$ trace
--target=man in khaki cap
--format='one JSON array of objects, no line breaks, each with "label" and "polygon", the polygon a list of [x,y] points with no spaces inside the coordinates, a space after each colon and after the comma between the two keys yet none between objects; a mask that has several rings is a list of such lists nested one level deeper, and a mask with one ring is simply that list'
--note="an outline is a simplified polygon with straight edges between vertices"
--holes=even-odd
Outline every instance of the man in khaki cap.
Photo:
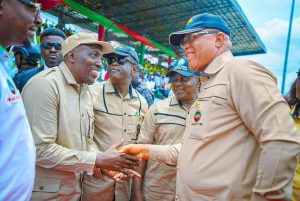
[{"label": "man in khaki cap", "polygon": [[[103,151],[112,145],[118,142],[123,138],[124,140],[124,144],[134,143],[139,133],[140,126],[145,115],[148,109],[148,105],[144,97],[135,90],[131,85],[131,80],[138,66],[138,57],[134,48],[127,46],[122,46],[115,48],[114,52],[106,55],[105,56],[109,65],[108,68],[108,72],[110,79],[103,84],[96,83],[92,86],[92,90],[95,100],[94,106],[95,120],[95,130],[94,139],[100,151]],[[102,201],[111,201],[125,201],[130,199],[130,181],[126,181],[122,183],[115,183],[114,181],[106,179],[106,181],[87,176],[87,178],[84,182],[84,190],[83,201],[98,201],[100,196]]]},{"label": "man in khaki cap", "polygon": [[205,13],[197,15],[189,19],[184,30],[170,34],[170,44],[182,47],[192,70],[201,71],[201,85],[197,100],[191,108],[188,115],[186,131],[181,144],[175,146],[169,145],[162,146],[156,145],[131,145],[123,150],[128,153],[141,154],[144,159],[151,159],[163,161],[177,166],[176,200],[185,201],[206,200],[229,201],[291,201],[292,189],[292,182],[300,151],[300,139],[290,114],[290,109],[277,88],[276,79],[266,68],[252,61],[235,59],[230,50],[232,46],[230,39],[230,29],[220,16]]},{"label": "man in khaki cap", "polygon": [[32,200],[80,200],[82,192],[81,185],[84,174],[92,175],[94,168],[107,169],[120,171],[124,168],[133,169],[137,164],[137,158],[132,156],[120,153],[115,150],[111,149],[102,153],[99,152],[93,141],[94,125],[93,100],[89,85],[94,83],[101,65],[102,56],[113,51],[113,47],[108,43],[97,40],[93,34],[84,33],[80,33],[67,38],[62,45],[62,53],[64,57],[63,62],[58,66],[42,72],[32,78],[24,88],[22,95],[33,136],[36,147],[37,156],[35,184],[33,191]]}]

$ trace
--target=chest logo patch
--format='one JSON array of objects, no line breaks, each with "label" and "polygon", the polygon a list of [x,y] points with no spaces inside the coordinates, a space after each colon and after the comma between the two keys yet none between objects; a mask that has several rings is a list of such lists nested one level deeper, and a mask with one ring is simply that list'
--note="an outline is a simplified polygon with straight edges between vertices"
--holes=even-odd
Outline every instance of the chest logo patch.
[{"label": "chest logo patch", "polygon": [[194,117],[194,121],[196,122],[200,121],[201,117],[201,112],[199,110],[195,112]]}]

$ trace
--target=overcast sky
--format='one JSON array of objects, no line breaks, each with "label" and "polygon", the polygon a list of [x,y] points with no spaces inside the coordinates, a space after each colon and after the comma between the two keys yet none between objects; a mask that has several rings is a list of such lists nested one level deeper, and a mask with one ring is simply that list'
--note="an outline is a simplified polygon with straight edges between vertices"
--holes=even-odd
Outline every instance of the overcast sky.
[{"label": "overcast sky", "polygon": [[[247,56],[246,57],[254,60],[260,63],[269,69],[276,75],[278,82],[278,87],[281,88],[282,77],[287,39],[292,0],[237,0],[245,14],[267,48],[267,53],[263,54]],[[295,0],[295,4],[293,22],[289,55],[288,65],[285,89],[285,93],[288,91],[291,84],[296,77],[296,73],[300,67],[300,0]]]}]

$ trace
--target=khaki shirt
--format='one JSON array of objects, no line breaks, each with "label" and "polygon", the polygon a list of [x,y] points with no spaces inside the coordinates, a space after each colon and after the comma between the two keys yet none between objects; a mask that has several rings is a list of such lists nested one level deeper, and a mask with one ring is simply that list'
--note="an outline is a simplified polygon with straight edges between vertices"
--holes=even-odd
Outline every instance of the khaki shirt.
[{"label": "khaki shirt", "polygon": [[[95,162],[97,149],[93,141],[93,124],[94,120],[93,109],[93,99],[88,85],[78,85],[75,80],[66,64],[62,63],[59,67],[55,67],[38,74],[30,80],[23,90],[22,95],[37,151],[37,161],[35,183],[33,193],[32,200],[52,200],[56,199],[65,200],[79,200],[81,195],[81,177],[83,172],[87,172],[91,175]],[[91,150],[96,152],[89,152]]]},{"label": "khaki shirt", "polygon": [[[113,145],[120,142],[123,137],[124,139],[124,145],[135,143],[139,132],[142,121],[148,109],[148,105],[144,97],[131,87],[128,94],[122,98],[114,87],[110,80],[109,80],[104,83],[95,83],[92,87],[94,98],[95,128],[94,140],[100,151],[104,151]],[[119,201],[129,200],[130,192],[130,181],[126,181],[122,183],[117,183],[115,186],[115,182],[107,178],[106,181],[100,180],[93,177],[86,177],[84,184],[84,192],[83,199],[89,201],[98,199],[100,195],[103,200],[112,200],[115,193],[115,200]]]},{"label": "khaki shirt", "polygon": [[[198,98],[189,112],[186,131],[178,158],[177,191],[177,200],[185,201],[202,200],[245,201],[269,200],[274,199],[290,200],[292,191],[292,180],[300,149],[300,140],[289,112],[289,107],[281,95],[276,85],[276,79],[267,69],[252,61],[234,59],[229,51],[219,56],[206,68],[205,73],[201,78],[201,86]],[[164,154],[158,154],[163,152],[163,148],[150,147],[151,158],[158,158],[162,160],[166,160],[170,163],[174,163],[179,149],[174,146],[166,146]]]},{"label": "khaki shirt", "polygon": [[[137,143],[162,145],[169,144],[174,144],[182,142],[182,137],[185,130],[186,118],[189,111],[181,105],[173,94],[172,96],[156,103],[151,107],[146,115],[142,125],[140,134],[138,138]],[[167,201],[175,201],[176,183],[176,167],[154,161],[150,160],[147,164],[144,177],[143,184],[143,193],[146,201],[160,200]]]}]

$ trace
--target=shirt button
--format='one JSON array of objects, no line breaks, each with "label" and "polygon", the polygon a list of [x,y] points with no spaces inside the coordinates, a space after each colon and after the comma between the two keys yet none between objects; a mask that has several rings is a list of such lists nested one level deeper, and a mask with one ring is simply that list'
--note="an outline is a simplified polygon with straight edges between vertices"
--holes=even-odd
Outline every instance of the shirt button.
[{"label": "shirt button", "polygon": [[123,114],[126,115],[126,113]]},{"label": "shirt button", "polygon": [[126,132],[126,129],[124,129],[124,132]]},{"label": "shirt button", "polygon": [[44,186],[40,186],[40,188],[39,186],[40,190],[44,190]]},{"label": "shirt button", "polygon": [[84,117],[84,114],[81,114],[82,117]]}]

